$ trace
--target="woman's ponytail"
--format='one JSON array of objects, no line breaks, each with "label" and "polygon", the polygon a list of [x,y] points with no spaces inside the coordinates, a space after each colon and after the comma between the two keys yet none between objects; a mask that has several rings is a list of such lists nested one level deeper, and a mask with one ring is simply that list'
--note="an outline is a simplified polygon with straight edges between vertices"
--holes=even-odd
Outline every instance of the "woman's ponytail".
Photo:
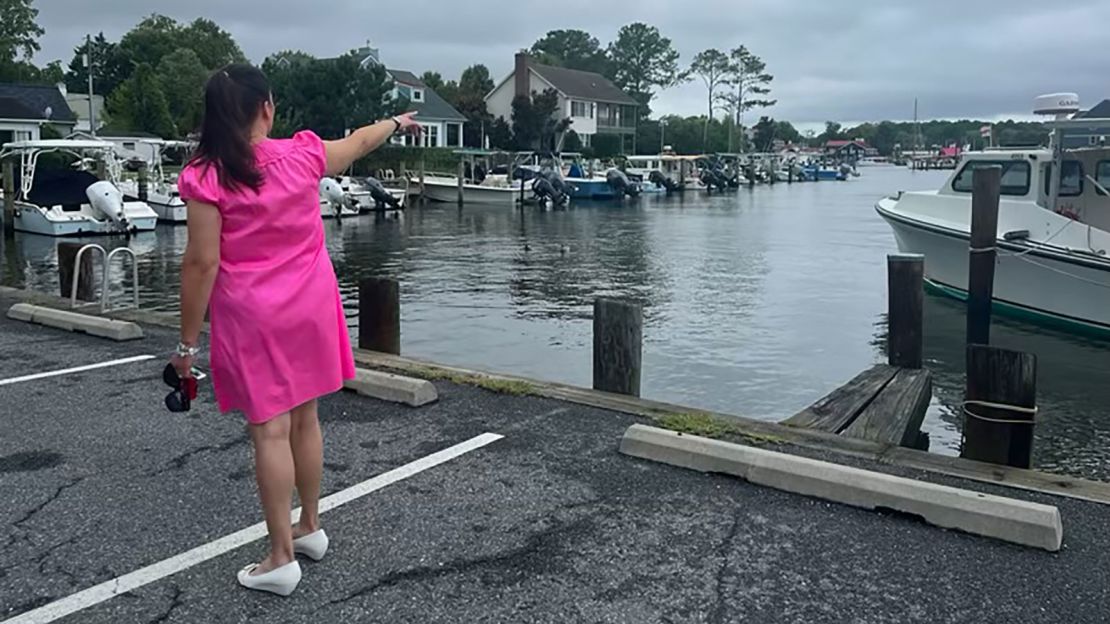
[{"label": "woman's ponytail", "polygon": [[262,108],[271,98],[269,82],[260,70],[247,64],[231,64],[213,74],[207,82],[205,89],[205,107],[198,146],[191,162],[216,166],[220,185],[232,191],[244,185],[258,192],[262,183],[262,175],[256,166],[250,135],[253,124]]}]

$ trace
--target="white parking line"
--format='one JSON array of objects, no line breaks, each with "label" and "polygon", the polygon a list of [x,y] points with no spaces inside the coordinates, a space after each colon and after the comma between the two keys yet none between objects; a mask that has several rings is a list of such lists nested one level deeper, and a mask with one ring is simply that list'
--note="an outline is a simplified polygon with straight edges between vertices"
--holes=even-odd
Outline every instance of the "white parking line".
[{"label": "white parking line", "polygon": [[33,374],[23,376],[0,380],[0,386],[75,373],[115,366],[154,359],[157,356],[151,355],[137,356],[66,369]]},{"label": "white parking line", "polygon": [[[252,526],[159,562],[97,585],[4,621],[0,624],[46,624],[159,580],[228,552],[265,536],[267,532],[264,522]],[[353,501],[383,488],[504,438],[499,434],[485,433],[469,440],[420,459],[321,499],[319,511],[324,512]],[[299,515],[299,508],[292,512],[295,520]]]}]

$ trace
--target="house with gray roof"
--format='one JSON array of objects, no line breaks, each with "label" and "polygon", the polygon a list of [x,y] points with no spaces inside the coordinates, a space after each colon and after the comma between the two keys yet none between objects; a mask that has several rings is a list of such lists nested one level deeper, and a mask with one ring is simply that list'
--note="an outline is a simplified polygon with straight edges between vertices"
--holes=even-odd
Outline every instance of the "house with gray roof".
[{"label": "house with gray roof", "polygon": [[596,135],[620,135],[624,151],[633,151],[638,117],[638,102],[600,74],[541,64],[523,52],[516,55],[513,72],[503,79],[485,98],[488,113],[511,123],[513,99],[519,95],[530,96],[553,88],[559,94],[559,117],[571,119],[571,128],[580,138],[584,146],[589,146]]},{"label": "house with gray roof", "polygon": [[[393,97],[409,101],[408,109],[418,112],[415,119],[423,128],[418,147],[463,147],[463,124],[468,120],[442,97],[419,79],[416,75],[409,71],[385,68],[394,83]],[[356,50],[355,54],[361,57],[360,65],[364,67],[371,63],[383,66],[378,49],[368,45]],[[413,146],[416,140],[411,134],[393,137],[394,144]]]},{"label": "house with gray roof", "polygon": [[0,144],[23,140],[37,140],[41,138],[43,126],[52,127],[60,135],[71,133],[77,118],[69,107],[63,94],[56,85],[36,85],[12,83],[0,83]]},{"label": "house with gray roof", "polygon": [[[1065,130],[1063,144],[1065,148],[1072,149],[1087,147],[1105,146],[1110,135],[1110,121],[1104,124],[1097,123],[1088,128],[1081,130]],[[1077,113],[1072,119],[1110,120],[1110,104],[1110,99],[1104,99],[1098,104],[1088,110]]]}]

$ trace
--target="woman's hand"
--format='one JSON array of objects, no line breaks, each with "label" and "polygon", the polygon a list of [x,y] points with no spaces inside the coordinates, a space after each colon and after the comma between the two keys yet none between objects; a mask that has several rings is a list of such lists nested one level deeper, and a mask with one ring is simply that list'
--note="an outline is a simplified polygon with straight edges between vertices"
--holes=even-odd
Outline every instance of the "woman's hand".
[{"label": "woman's hand", "polygon": [[179,377],[183,379],[192,377],[192,370],[195,359],[195,356],[182,356],[175,353],[171,358],[171,363],[177,372]]},{"label": "woman's hand", "polygon": [[422,132],[422,126],[413,119],[418,112],[413,111],[392,117],[398,124],[397,133],[404,134],[410,134],[419,137]]}]

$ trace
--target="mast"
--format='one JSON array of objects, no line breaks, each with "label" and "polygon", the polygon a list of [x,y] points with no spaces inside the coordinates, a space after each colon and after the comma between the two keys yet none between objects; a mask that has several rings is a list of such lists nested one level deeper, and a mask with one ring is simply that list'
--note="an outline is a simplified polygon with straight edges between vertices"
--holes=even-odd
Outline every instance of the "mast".
[{"label": "mast", "polygon": [[85,62],[87,70],[88,86],[88,102],[89,114],[90,134],[95,137],[96,133],[95,117],[93,99],[93,64],[92,59],[91,36],[87,34],[86,39],[86,45]]}]

